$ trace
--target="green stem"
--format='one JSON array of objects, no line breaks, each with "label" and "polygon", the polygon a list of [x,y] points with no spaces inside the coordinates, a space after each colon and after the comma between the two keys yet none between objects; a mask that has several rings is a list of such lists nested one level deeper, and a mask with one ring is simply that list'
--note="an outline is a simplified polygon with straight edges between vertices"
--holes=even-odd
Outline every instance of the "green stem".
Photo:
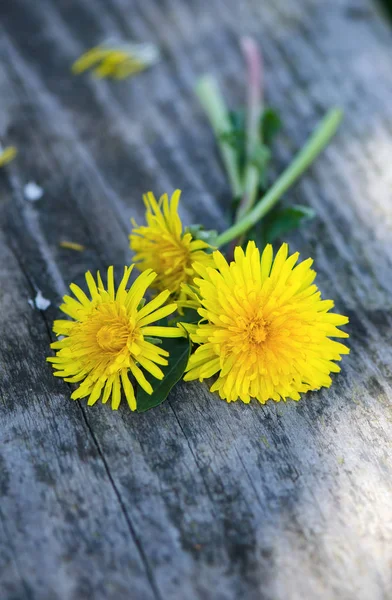
[{"label": "green stem", "polygon": [[237,211],[235,222],[240,221],[245,214],[250,211],[256,199],[260,178],[260,166],[254,163],[255,159],[256,151],[262,144],[260,123],[260,119],[262,112],[263,96],[262,81],[262,57],[256,42],[251,38],[246,37],[241,40],[242,49],[247,67],[247,103],[246,126],[246,163],[244,176],[243,195]]},{"label": "green stem", "polygon": [[234,198],[240,197],[242,193],[242,187],[237,162],[236,153],[229,143],[222,138],[222,134],[231,132],[231,125],[228,112],[222,96],[214,79],[210,76],[206,75],[199,80],[196,87],[196,93],[213,129],[230,183]]},{"label": "green stem", "polygon": [[237,223],[218,236],[216,243],[217,247],[221,247],[236,238],[242,235],[251,228],[278,202],[281,197],[295,182],[311,164],[326,146],[335,133],[342,119],[342,111],[339,109],[331,109],[321,122],[298,154],[287,168],[271,187],[265,195],[261,198],[253,209],[248,213]]}]

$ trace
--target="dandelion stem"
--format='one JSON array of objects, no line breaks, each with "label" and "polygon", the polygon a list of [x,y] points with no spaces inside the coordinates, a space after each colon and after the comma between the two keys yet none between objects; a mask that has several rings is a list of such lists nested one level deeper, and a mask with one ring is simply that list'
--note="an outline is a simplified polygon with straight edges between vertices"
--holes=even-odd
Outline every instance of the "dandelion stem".
[{"label": "dandelion stem", "polygon": [[287,168],[275,182],[264,196],[258,202],[254,208],[249,212],[237,223],[218,236],[215,246],[220,247],[245,233],[259,221],[279,200],[282,196],[295,182],[313,162],[319,154],[326,146],[335,133],[342,119],[342,111],[339,109],[331,109],[321,122],[295,158]]},{"label": "dandelion stem", "polygon": [[233,195],[236,199],[242,195],[242,188],[237,161],[236,153],[227,140],[222,139],[222,135],[231,131],[231,126],[228,112],[218,86],[213,78],[208,75],[204,75],[199,81],[196,87],[196,93],[214,131],[224,165],[231,185]]},{"label": "dandelion stem", "polygon": [[262,86],[262,58],[256,42],[251,38],[243,38],[241,41],[242,50],[247,66],[247,104],[246,127],[246,163],[242,198],[237,211],[236,222],[240,221],[245,214],[251,209],[255,201],[260,179],[260,168],[256,163],[255,158],[256,152],[262,142],[261,136],[260,119],[262,112],[263,99]]}]

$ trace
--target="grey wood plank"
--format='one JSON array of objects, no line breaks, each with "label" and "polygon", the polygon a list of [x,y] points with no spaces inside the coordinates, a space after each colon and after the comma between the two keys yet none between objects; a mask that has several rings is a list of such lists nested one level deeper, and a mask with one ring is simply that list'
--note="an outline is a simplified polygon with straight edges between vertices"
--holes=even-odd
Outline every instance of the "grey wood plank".
[{"label": "grey wood plank", "polygon": [[[216,72],[229,98],[240,99],[243,77],[236,39],[240,32],[253,32],[263,44],[269,100],[283,111],[286,128],[277,149],[279,171],[329,105],[335,102],[346,107],[346,121],[335,143],[291,195],[290,199],[313,204],[320,217],[307,231],[291,236],[292,247],[315,257],[322,290],[337,300],[338,309],[351,315],[352,352],[331,390],[306,396],[299,404],[230,406],[211,395],[203,384],[179,385],[165,406],[144,415],[131,415],[122,408],[116,416],[100,405],[90,410],[69,401],[69,389],[45,372],[46,405],[57,411],[56,425],[65,437],[76,438],[81,428],[104,468],[105,493],[121,504],[112,539],[124,540],[116,556],[127,555],[135,540],[141,565],[124,574],[120,561],[102,560],[99,570],[87,562],[92,597],[120,597],[134,571],[140,586],[134,597],[233,598],[389,598],[391,594],[391,344],[391,253],[388,152],[392,146],[389,61],[391,34],[370,2],[359,2],[365,16],[352,18],[351,3],[341,0],[327,9],[319,1],[235,2],[91,2],[28,3],[16,0],[2,14],[5,32],[1,48],[7,59],[1,70],[0,87],[9,112],[8,132],[26,152],[9,168],[10,180],[4,183],[2,205],[6,204],[6,239],[27,276],[55,303],[70,280],[81,282],[84,270],[113,263],[118,267],[129,260],[126,236],[129,216],[142,214],[140,194],[149,188],[185,187],[183,216],[203,220],[206,225],[223,225],[222,211],[229,193],[218,166],[213,141],[191,89],[196,75],[206,70]],[[5,521],[10,540],[0,546],[5,565],[11,565],[4,580],[10,598],[15,589],[23,597],[50,597],[52,580],[46,572],[39,581],[34,575],[40,556],[26,550],[48,544],[52,569],[61,569],[60,548],[79,534],[91,547],[93,524],[77,515],[66,539],[30,526],[17,535],[15,513],[5,504]],[[122,85],[69,77],[68,66],[81,50],[110,34],[156,39],[164,51],[163,64]],[[6,375],[17,388],[19,438],[11,431],[9,462],[22,451],[21,464],[38,461],[39,452],[25,419],[26,395],[44,371],[37,366],[29,382],[17,382],[9,367]],[[91,490],[98,486],[94,459],[83,460],[72,454],[73,479],[63,481],[55,462],[55,494],[72,496],[88,479]],[[83,569],[61,571],[60,599],[85,597]],[[39,179],[46,196],[34,207],[26,206],[20,192],[28,178]],[[40,320],[33,314],[29,331],[12,333],[33,357]],[[89,250],[81,256],[57,249],[61,237],[83,242]],[[18,507],[25,507],[24,485],[14,477],[11,497]],[[102,500],[97,509],[102,530],[112,529],[112,511],[105,515]],[[118,595],[100,585],[109,575],[120,585]],[[41,330],[40,353],[45,354],[47,332]],[[50,431],[45,443],[57,446],[56,431]],[[11,308],[20,319],[25,305],[17,303]],[[39,498],[40,483],[30,479],[35,498]],[[53,305],[45,315],[48,322],[56,313]],[[98,550],[107,557],[110,540]],[[32,404],[37,412],[43,409],[38,397]],[[18,298],[19,283],[9,295]],[[54,503],[58,516],[67,511]],[[31,517],[39,513],[35,499]],[[78,553],[86,561],[84,546]]]},{"label": "grey wood plank", "polygon": [[64,387],[55,380],[45,366],[49,336],[44,316],[29,306],[28,299],[34,296],[34,288],[13,254],[7,247],[1,234],[0,241],[1,263],[0,267],[1,355],[0,368],[1,454],[1,498],[0,517],[2,529],[1,543],[2,561],[0,575],[1,598],[35,598],[50,599],[93,596],[99,598],[113,597],[127,598],[131,586],[137,597],[155,598],[154,588],[136,538],[130,529],[115,487],[108,473],[107,467],[78,403],[64,403]]},{"label": "grey wood plank", "polygon": [[[195,513],[189,526],[189,546],[198,546],[198,539],[192,544],[195,527],[203,531],[206,511],[210,523],[214,521],[210,500],[186,440],[177,443],[173,430],[180,439],[182,434],[173,411],[168,407],[167,412],[168,426],[161,420],[158,427],[154,422],[151,415],[134,416],[141,420],[139,427],[142,431],[129,432],[127,419],[122,426],[118,415],[108,413],[105,425],[100,414],[94,428],[94,434],[111,471],[115,472],[116,486],[121,485],[123,497],[127,499],[126,513],[137,530],[135,535],[144,537],[142,547],[146,549],[158,575],[160,587],[173,594],[177,592],[179,574],[194,579],[194,586],[209,586],[209,571],[202,582],[197,581],[193,556],[179,555],[178,533],[171,523],[182,504],[195,507]],[[14,165],[11,181],[13,196],[9,208],[7,223],[9,240],[23,238],[23,246],[26,252],[19,257],[33,272],[35,280],[48,298],[55,299],[64,287],[60,272],[68,268],[64,254],[55,249],[60,220],[62,233],[68,239],[75,236],[90,248],[88,256],[73,254],[78,265],[71,265],[78,281],[79,272],[76,267],[83,261],[84,269],[104,266],[98,253],[94,251],[92,241],[99,226],[106,235],[102,217],[92,216],[88,224],[90,237],[83,237],[83,229],[72,216],[80,199],[74,190],[79,191],[86,179],[92,183],[91,198],[83,197],[83,203],[95,201],[93,178],[99,176],[96,171],[89,172],[86,161],[83,169],[71,169],[76,183],[68,190],[60,174],[65,167],[61,158],[64,150],[58,140],[57,126],[61,125],[61,118],[46,124],[42,121],[44,114],[36,116],[30,113],[28,119],[20,124],[23,146],[30,147],[39,132],[43,136],[47,126],[46,139],[56,139],[55,156],[58,178],[50,187],[53,148],[48,152],[43,149],[44,159],[26,157]],[[162,481],[157,475],[157,448],[162,445],[161,455],[171,453],[185,453],[187,458],[176,476],[183,482],[183,492],[192,488],[192,494],[179,501],[171,489],[172,464],[168,457],[161,463]],[[32,207],[22,199],[22,182],[34,174],[45,190],[46,203]],[[51,245],[50,270],[55,274],[51,281],[41,274],[43,254],[48,257],[49,250],[45,247],[48,241]],[[224,544],[223,539],[208,551],[219,556],[224,550]],[[128,239],[117,230],[117,239],[123,240],[124,250]],[[144,439],[155,439],[151,448],[144,447]],[[21,94],[21,89],[10,86],[9,93]],[[64,398],[69,402],[69,390],[65,385]],[[67,204],[53,209],[54,203],[61,197],[60,204]],[[173,556],[176,556],[176,571],[171,568]],[[222,536],[218,525],[215,534],[218,540]],[[77,160],[82,160],[83,155],[79,146]],[[147,522],[149,526],[148,534],[144,533]],[[168,487],[167,498],[162,488]],[[109,237],[104,244],[110,244]],[[91,415],[85,415],[89,422]],[[130,455],[126,450],[131,447]]]}]

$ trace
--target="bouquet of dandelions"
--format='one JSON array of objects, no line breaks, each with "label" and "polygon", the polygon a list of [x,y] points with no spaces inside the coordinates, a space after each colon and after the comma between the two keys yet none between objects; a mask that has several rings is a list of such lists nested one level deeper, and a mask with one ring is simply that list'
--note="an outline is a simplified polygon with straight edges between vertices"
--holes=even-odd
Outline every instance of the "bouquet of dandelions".
[{"label": "bouquet of dandelions", "polygon": [[[233,226],[219,234],[196,225],[184,228],[178,213],[180,191],[176,190],[170,197],[165,193],[158,202],[150,191],[145,195],[146,225],[138,226],[134,221],[129,244],[134,253],[134,264],[125,268],[121,282],[115,287],[113,267],[109,267],[105,284],[98,271],[96,279],[88,271],[86,278],[89,296],[78,286],[71,284],[72,297],[66,295],[60,309],[72,319],[54,321],[54,333],[62,338],[51,345],[57,355],[48,359],[53,365],[56,375],[78,386],[72,394],[73,399],[88,398],[88,405],[111,400],[111,409],[118,409],[123,394],[131,410],[145,411],[163,402],[174,385],[183,377],[185,381],[214,378],[211,389],[228,402],[239,400],[248,403],[252,397],[264,404],[267,400],[299,400],[301,393],[332,385],[330,374],[341,370],[336,363],[349,349],[334,339],[349,336],[338,328],[348,322],[347,317],[330,312],[334,305],[333,300],[323,300],[314,281],[316,275],[310,258],[298,264],[299,253],[289,254],[287,244],[283,244],[274,257],[271,242],[313,215],[309,208],[298,205],[279,210],[275,204],[315,159],[334,134],[341,120],[340,110],[330,111],[283,174],[269,188],[267,175],[271,142],[280,125],[278,114],[263,106],[261,90],[261,60],[256,44],[247,38],[242,43],[248,75],[246,112],[229,113],[213,79],[206,77],[199,82],[197,93],[213,128],[232,190],[234,207]],[[128,282],[134,266],[142,272],[129,287]],[[220,248],[226,248],[232,260],[226,259]],[[261,253],[255,242],[261,240],[265,246]],[[132,380],[137,384],[136,394]]]}]

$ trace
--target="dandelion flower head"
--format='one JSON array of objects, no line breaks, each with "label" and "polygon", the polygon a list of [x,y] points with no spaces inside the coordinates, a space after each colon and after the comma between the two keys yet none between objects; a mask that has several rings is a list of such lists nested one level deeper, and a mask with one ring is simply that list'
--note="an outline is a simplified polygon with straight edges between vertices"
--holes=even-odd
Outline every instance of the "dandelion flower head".
[{"label": "dandelion flower head", "polygon": [[274,260],[271,245],[267,245],[260,260],[260,253],[254,242],[249,242],[245,253],[239,246],[235,250],[234,261],[229,264],[218,250],[214,254],[215,268],[207,268],[200,263],[193,266],[200,276],[193,281],[201,304],[198,311],[202,319],[192,335],[192,340],[200,345],[189,360],[185,380],[204,379],[217,374],[217,378],[211,389],[229,402],[240,399],[247,404],[254,397],[264,404],[269,398],[276,401],[290,399],[299,400],[301,393],[332,385],[330,374],[341,371],[335,362],[350,351],[346,346],[329,338],[345,338],[349,335],[337,328],[349,322],[347,317],[329,312],[334,305],[333,300],[323,300],[314,281],[316,274],[311,268],[313,260],[309,259],[297,265],[299,253],[288,256],[288,245],[283,243]]},{"label": "dandelion flower head", "polygon": [[167,194],[163,195],[157,203],[152,191],[142,196],[146,207],[146,226],[138,226],[133,222],[134,227],[130,236],[130,247],[135,252],[134,260],[138,269],[142,271],[150,267],[158,274],[152,285],[157,290],[168,289],[178,297],[181,293],[181,284],[186,283],[192,283],[195,273],[192,264],[196,261],[205,266],[214,266],[212,255],[205,251],[211,248],[205,241],[194,239],[191,233],[183,230],[183,226],[178,213],[178,204],[181,191],[176,189],[170,200]]},{"label": "dandelion flower head", "polygon": [[135,392],[128,376],[132,374],[140,386],[150,395],[154,389],[144,375],[143,369],[157,379],[163,379],[163,373],[158,365],[167,365],[168,352],[153,343],[155,338],[168,337],[180,337],[184,334],[178,327],[153,326],[154,322],[167,316],[175,311],[177,304],[171,303],[163,306],[169,297],[169,291],[164,291],[151,301],[143,305],[143,299],[147,289],[157,275],[148,269],[136,279],[128,290],[127,285],[133,266],[124,268],[124,275],[120,284],[115,291],[113,267],[109,267],[107,274],[107,287],[105,288],[99,273],[96,281],[90,272],[86,273],[86,280],[91,298],[77,285],[71,284],[70,288],[75,297],[65,296],[60,309],[73,320],[55,320],[53,328],[56,335],[64,337],[50,346],[56,351],[56,356],[48,358],[55,370],[54,375],[72,383],[80,383],[79,387],[72,393],[71,398],[76,399],[88,397],[88,405],[94,405],[102,394],[102,402],[106,403],[111,397],[111,405],[114,410],[119,407],[122,388],[131,410],[136,410]]}]

